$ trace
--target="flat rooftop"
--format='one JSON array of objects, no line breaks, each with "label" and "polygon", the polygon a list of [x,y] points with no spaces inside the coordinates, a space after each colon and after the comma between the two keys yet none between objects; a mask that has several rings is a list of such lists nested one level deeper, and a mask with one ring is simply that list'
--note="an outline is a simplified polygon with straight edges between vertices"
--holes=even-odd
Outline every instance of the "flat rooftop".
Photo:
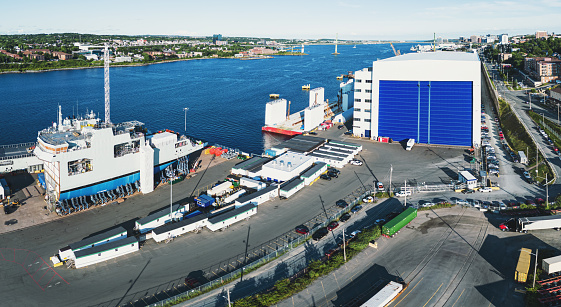
[{"label": "flat rooftop", "polygon": [[[170,208],[166,207],[144,218],[140,219],[136,222],[141,225],[143,225],[153,221],[159,218],[161,218],[169,214],[170,212]],[[181,205],[180,204],[176,204],[172,206],[173,213],[179,209]]]},{"label": "flat rooftop", "polygon": [[106,232],[87,238],[78,242],[74,243],[68,245],[72,250],[85,247],[105,240],[117,235],[120,234],[124,233],[125,238],[126,237],[127,233],[126,229],[122,227],[117,227]]},{"label": "flat rooftop", "polygon": [[303,183],[303,180],[297,177],[289,181],[282,184],[281,183],[280,190],[286,191],[289,191],[296,187],[302,183]]},{"label": "flat rooftop", "polygon": [[290,151],[278,156],[272,161],[264,165],[266,168],[279,170],[284,171],[290,171],[300,166],[310,160],[311,158],[301,153],[293,152]]},{"label": "flat rooftop", "polygon": [[189,225],[198,222],[207,218],[203,213],[197,215],[187,218],[186,218],[178,222],[165,224],[152,230],[156,235],[157,235],[171,231],[175,229]]},{"label": "flat rooftop", "polygon": [[78,258],[86,256],[95,254],[109,250],[118,248],[127,245],[137,243],[138,241],[139,240],[134,237],[127,237],[127,238],[100,245],[95,246],[91,248],[80,250],[74,253],[76,258]]},{"label": "flat rooftop", "polygon": [[209,218],[209,223],[214,224],[224,221],[238,215],[248,211],[258,206],[253,203],[249,203],[247,204],[235,209],[224,212],[226,213],[216,215],[216,216]]},{"label": "flat rooftop", "polygon": [[298,135],[293,138],[283,142],[273,147],[273,148],[282,149],[286,148],[291,151],[300,152],[304,153],[309,152],[325,143],[325,139],[317,137],[306,136],[302,135]]},{"label": "flat rooftop", "polygon": [[380,62],[405,61],[424,61],[428,60],[433,61],[469,61],[480,62],[479,58],[477,54],[472,52],[451,52],[442,51],[438,52],[432,52],[410,53],[397,56],[377,61]]},{"label": "flat rooftop", "polygon": [[316,162],[315,165],[314,165],[302,173],[301,176],[305,178],[309,177],[313,175],[327,164],[323,162]]}]

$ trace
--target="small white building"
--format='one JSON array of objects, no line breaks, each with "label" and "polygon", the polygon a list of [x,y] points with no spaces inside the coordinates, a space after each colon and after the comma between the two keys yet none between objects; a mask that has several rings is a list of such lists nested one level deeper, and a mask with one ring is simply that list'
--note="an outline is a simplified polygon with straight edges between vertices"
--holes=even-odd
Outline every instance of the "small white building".
[{"label": "small white building", "polygon": [[128,238],[97,246],[81,250],[75,253],[75,261],[74,259],[75,268],[80,268],[95,264],[125,255],[139,250],[139,241],[134,237],[128,237]]},{"label": "small white building", "polygon": [[307,170],[301,174],[300,178],[303,179],[305,185],[310,185],[317,180],[322,173],[324,173],[327,169],[327,164],[323,162],[317,162],[317,163]]},{"label": "small white building", "polygon": [[463,183],[466,183],[468,189],[474,189],[477,185],[477,179],[468,171],[460,171],[458,180]]},{"label": "small white building", "polygon": [[259,205],[279,195],[279,185],[273,184],[268,187],[251,194],[245,195],[237,199],[236,199],[235,203],[236,207],[240,207],[249,203],[253,203]]},{"label": "small white building", "polygon": [[542,260],[542,267],[546,272],[548,274],[556,273],[561,271],[561,256],[557,256],[555,257],[547,258]]},{"label": "small white building", "polygon": [[283,197],[288,198],[303,188],[304,188],[305,184],[304,180],[300,179],[299,177],[295,177],[289,181],[285,182],[280,185],[279,192],[279,196]]},{"label": "small white building", "polygon": [[243,220],[248,218],[257,213],[257,204],[249,203],[238,208],[231,210],[225,212],[212,217],[208,219],[207,228],[212,231],[220,230],[226,228],[235,223]]},{"label": "small white building", "polygon": [[228,204],[233,202],[247,192],[245,189],[240,189],[234,193],[224,198],[223,201],[224,204]]},{"label": "small white building", "polygon": [[182,235],[188,232],[195,231],[206,226],[208,219],[205,215],[200,213],[198,214],[184,219],[178,222],[174,223],[167,224],[159,227],[152,230],[152,238],[158,243],[167,239],[171,239]]},{"label": "small white building", "polygon": [[250,177],[260,176],[261,171],[264,164],[272,160],[271,158],[255,156],[236,165],[232,168],[231,173],[235,175],[239,175],[243,176]]},{"label": "small white building", "polygon": [[0,181],[0,200],[2,200],[9,196],[10,195],[10,191],[8,186],[5,180],[6,179],[1,178]]},{"label": "small white building", "polygon": [[122,227],[118,227],[108,231],[85,239],[75,243],[69,244],[69,246],[74,253],[80,250],[85,249],[123,239],[127,237],[127,231]]},{"label": "small white building", "polygon": [[278,156],[273,160],[263,165],[261,173],[261,176],[269,181],[281,182],[289,180],[294,177],[297,176],[312,165],[313,159],[303,154],[295,152],[289,151],[284,154]]},{"label": "small white building", "polygon": [[259,190],[263,189],[263,188],[267,187],[267,184],[264,182],[260,181],[245,177],[241,177],[243,178],[240,178],[240,185],[245,187],[254,189]]},{"label": "small white building", "polygon": [[176,204],[172,206],[171,213],[169,207],[167,207],[135,222],[135,229],[142,233],[148,232],[171,221],[172,219],[177,220],[181,220],[185,214],[189,211],[189,204],[184,205]]},{"label": "small white building", "polygon": [[221,196],[231,191],[233,188],[232,182],[228,181],[222,182],[224,183],[219,184],[208,190],[207,189],[207,194],[210,196],[214,197],[215,196]]}]

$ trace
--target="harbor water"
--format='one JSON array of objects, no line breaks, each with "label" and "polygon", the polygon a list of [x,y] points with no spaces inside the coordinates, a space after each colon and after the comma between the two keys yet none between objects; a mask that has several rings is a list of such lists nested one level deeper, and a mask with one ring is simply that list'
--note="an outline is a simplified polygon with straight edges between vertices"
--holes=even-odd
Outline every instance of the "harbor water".
[{"label": "harbor water", "polygon": [[[306,56],[277,56],[271,59],[250,60],[228,59],[217,59],[182,61],[135,67],[112,67],[110,71],[111,99],[111,121],[115,123],[132,120],[142,121],[150,131],[169,129],[217,144],[240,149],[247,152],[261,153],[266,145],[270,146],[281,141],[281,136],[261,132],[264,123],[265,105],[269,100],[269,94],[275,93],[292,102],[291,112],[299,111],[308,105],[308,92],[302,90],[302,85],[310,84],[311,88],[325,87],[325,99],[336,100],[339,85],[336,76],[371,66],[373,61],[394,56],[390,44],[352,45],[338,46],[339,55],[333,56],[334,46],[305,46]],[[58,105],[62,106],[63,116],[68,117],[92,110],[104,119],[104,77],[102,68],[11,74],[0,74],[0,145],[36,141],[37,131],[47,127],[57,120]],[[415,44],[410,43],[394,44],[404,54]],[[185,121],[185,107],[189,107]]]}]

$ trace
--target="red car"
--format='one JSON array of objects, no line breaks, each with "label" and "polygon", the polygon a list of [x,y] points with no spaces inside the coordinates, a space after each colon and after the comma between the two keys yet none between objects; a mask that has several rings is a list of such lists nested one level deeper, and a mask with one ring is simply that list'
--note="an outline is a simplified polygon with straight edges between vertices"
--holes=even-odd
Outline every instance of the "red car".
[{"label": "red car", "polygon": [[196,287],[200,285],[200,282],[196,279],[191,277],[187,277],[186,279],[185,277],[185,283],[188,287],[192,288]]},{"label": "red car", "polygon": [[304,225],[300,225],[295,228],[295,231],[300,234],[307,235],[309,234],[309,228]]},{"label": "red car", "polygon": [[325,251],[325,256],[329,257],[328,258],[332,256],[336,251],[335,249],[329,249],[326,253]]},{"label": "red car", "polygon": [[535,204],[536,202],[539,206],[540,205],[545,203],[545,200],[541,198],[536,198],[535,200]]},{"label": "red car", "polygon": [[327,230],[329,231],[333,231],[335,229],[339,226],[338,222],[334,221],[332,222],[327,226]]}]

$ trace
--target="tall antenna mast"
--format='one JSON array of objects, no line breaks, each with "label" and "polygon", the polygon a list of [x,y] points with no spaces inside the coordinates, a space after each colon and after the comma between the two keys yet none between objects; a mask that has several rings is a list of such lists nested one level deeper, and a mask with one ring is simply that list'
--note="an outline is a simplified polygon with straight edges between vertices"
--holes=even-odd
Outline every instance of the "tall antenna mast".
[{"label": "tall antenna mast", "polygon": [[104,79],[105,87],[104,85],[105,93],[105,121],[106,125],[111,123],[110,118],[110,93],[109,72],[109,54],[108,45],[109,44],[105,43],[104,56]]}]

